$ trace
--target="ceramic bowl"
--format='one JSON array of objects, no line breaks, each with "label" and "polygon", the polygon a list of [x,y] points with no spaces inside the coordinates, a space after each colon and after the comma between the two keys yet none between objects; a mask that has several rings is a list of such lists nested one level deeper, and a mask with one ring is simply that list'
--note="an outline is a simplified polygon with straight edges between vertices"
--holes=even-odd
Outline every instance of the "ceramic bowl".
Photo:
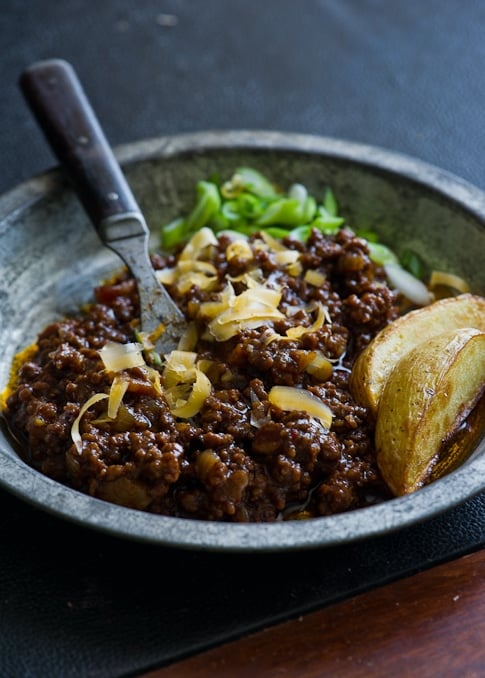
[{"label": "ceramic bowl", "polygon": [[[195,182],[216,172],[227,176],[241,163],[259,169],[284,186],[299,180],[318,196],[327,184],[334,188],[341,210],[350,225],[377,230],[382,240],[398,251],[404,246],[412,248],[434,267],[464,275],[474,292],[485,294],[485,194],[465,182],[423,162],[372,147],[327,138],[269,132],[239,131],[198,133],[144,141],[118,149],[117,154],[154,234],[159,226],[182,212],[193,200]],[[379,505],[334,516],[270,524],[227,524],[157,516],[110,504],[67,488],[34,471],[20,459],[6,431],[0,431],[0,485],[23,499],[62,518],[122,537],[184,548],[229,551],[274,551],[328,546],[381,535],[427,519],[460,504],[485,489],[485,439],[459,469],[410,496],[394,499]],[[29,344],[45,324],[88,300],[93,286],[120,263],[113,253],[103,248],[78,202],[59,171],[53,170],[18,187],[0,199],[0,389],[6,385],[14,352]]]}]

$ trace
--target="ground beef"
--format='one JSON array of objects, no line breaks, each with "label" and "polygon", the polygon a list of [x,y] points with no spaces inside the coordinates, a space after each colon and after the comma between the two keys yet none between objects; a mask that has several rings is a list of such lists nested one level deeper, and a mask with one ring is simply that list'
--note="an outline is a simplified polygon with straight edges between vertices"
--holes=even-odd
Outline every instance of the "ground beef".
[{"label": "ground beef", "polygon": [[[227,238],[221,237],[214,256],[218,271],[218,285],[208,293],[194,285],[183,293],[169,285],[169,291],[189,319],[196,320],[200,303],[217,298],[228,275],[235,279],[253,265],[282,290],[281,308],[286,315],[270,328],[283,336],[288,327],[312,324],[311,303],[323,303],[331,321],[293,341],[267,341],[268,326],[244,330],[227,341],[217,342],[201,339],[197,348],[201,357],[211,362],[212,393],[192,419],[177,419],[142,369],[129,369],[130,384],[115,420],[103,416],[105,402],[88,409],[81,422],[82,450],[74,446],[70,430],[81,408],[94,393],[108,393],[111,381],[98,352],[107,341],[131,342],[139,311],[136,285],[126,272],[95,290],[95,301],[76,316],[48,326],[39,336],[35,353],[22,365],[5,413],[10,428],[23,444],[26,460],[39,471],[78,490],[115,503],[160,514],[221,521],[269,521],[333,514],[385,500],[389,495],[376,467],[372,423],[366,410],[355,403],[348,389],[348,377],[355,358],[376,333],[397,316],[396,298],[386,285],[383,272],[370,261],[366,243],[345,229],[330,237],[315,231],[306,245],[287,242],[287,247],[299,250],[302,269],[296,276],[276,264],[271,252],[257,250],[253,261],[225,257]],[[283,411],[268,402],[268,393],[273,385],[298,386],[307,389],[330,408],[334,416],[330,431],[304,411]],[[311,351],[322,351],[335,365],[329,377],[319,380],[306,370]],[[321,271],[325,280],[318,286],[305,281],[306,270]],[[153,255],[155,269],[173,265],[176,258]]]}]

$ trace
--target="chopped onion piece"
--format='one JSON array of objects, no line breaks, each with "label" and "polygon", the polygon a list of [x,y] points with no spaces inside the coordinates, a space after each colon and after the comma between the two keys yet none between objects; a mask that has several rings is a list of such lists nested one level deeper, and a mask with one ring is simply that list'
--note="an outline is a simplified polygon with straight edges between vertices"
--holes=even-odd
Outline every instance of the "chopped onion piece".
[{"label": "chopped onion piece", "polygon": [[410,301],[418,306],[425,306],[433,301],[433,296],[428,289],[425,284],[397,264],[389,263],[384,266],[389,283],[393,287],[406,297]]},{"label": "chopped onion piece", "polygon": [[269,402],[274,405],[285,411],[303,411],[319,420],[326,429],[330,428],[333,416],[330,408],[308,390],[287,386],[273,386],[268,395]]},{"label": "chopped onion piece", "polygon": [[326,276],[321,272],[317,270],[312,269],[308,269],[305,273],[304,280],[308,283],[316,287],[320,287],[324,284],[326,280]]},{"label": "chopped onion piece", "polygon": [[116,342],[108,341],[99,352],[101,358],[107,371],[118,372],[130,368],[143,366],[146,364],[142,353],[143,345],[139,343],[133,343],[121,344]]},{"label": "chopped onion piece", "polygon": [[324,381],[328,379],[332,374],[333,370],[333,365],[323,353],[317,350],[316,354],[306,368],[306,371],[320,381]]},{"label": "chopped onion piece", "polygon": [[254,427],[259,429],[270,421],[271,421],[271,417],[267,414],[263,414],[263,413],[252,410],[250,416],[250,425]]},{"label": "chopped onion piece", "polygon": [[82,418],[88,409],[98,402],[109,397],[107,394],[101,393],[97,393],[90,397],[82,407],[71,428],[71,437],[74,444],[79,454],[81,454],[82,450],[82,440],[80,432],[80,423]]}]

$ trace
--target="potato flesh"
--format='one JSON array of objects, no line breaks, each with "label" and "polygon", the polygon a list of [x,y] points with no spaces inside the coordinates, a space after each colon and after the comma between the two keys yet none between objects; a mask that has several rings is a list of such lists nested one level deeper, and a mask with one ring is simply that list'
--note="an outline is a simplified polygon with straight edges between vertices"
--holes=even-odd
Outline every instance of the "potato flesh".
[{"label": "potato flesh", "polygon": [[382,391],[394,367],[403,356],[422,342],[447,331],[463,328],[475,328],[485,333],[485,298],[470,294],[464,294],[440,300],[428,306],[409,313],[397,319],[382,330],[359,356],[353,368],[350,380],[350,389],[357,402],[369,408],[372,413],[376,416]]},{"label": "potato flesh", "polygon": [[445,331],[418,344],[399,359],[386,382],[381,395],[376,421],[376,447],[377,461],[383,477],[395,495],[404,495],[419,489],[425,482],[437,462],[442,444],[454,434],[478,401],[485,388],[485,333],[473,328]]}]

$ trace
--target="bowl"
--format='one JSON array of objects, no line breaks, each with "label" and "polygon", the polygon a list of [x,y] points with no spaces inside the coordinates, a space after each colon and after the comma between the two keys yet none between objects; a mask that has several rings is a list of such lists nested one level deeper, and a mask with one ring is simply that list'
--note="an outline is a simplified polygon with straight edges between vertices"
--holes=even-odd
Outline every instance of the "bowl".
[{"label": "bowl", "polygon": [[[147,140],[119,148],[116,152],[156,239],[157,227],[178,215],[193,202],[195,182],[216,172],[227,176],[240,164],[253,166],[284,186],[299,180],[318,196],[327,184],[335,190],[342,214],[350,225],[375,229],[398,253],[403,246],[410,247],[434,267],[464,276],[475,293],[485,293],[485,269],[482,258],[485,247],[485,193],[440,169],[397,153],[346,141],[313,136],[260,131],[206,132]],[[233,524],[157,516],[112,504],[80,493],[43,476],[23,462],[5,429],[0,432],[0,486],[34,505],[63,519],[121,537],[180,548],[220,551],[275,551],[331,546],[382,535],[428,519],[466,501],[485,488],[485,439],[481,441],[468,460],[458,469],[413,494],[370,507],[328,517],[263,524]],[[70,187],[57,169],[24,183],[0,199],[0,316],[0,389],[8,382],[10,366],[16,351],[32,342],[42,327],[88,300],[95,283],[120,266],[117,257],[102,246]]]}]

